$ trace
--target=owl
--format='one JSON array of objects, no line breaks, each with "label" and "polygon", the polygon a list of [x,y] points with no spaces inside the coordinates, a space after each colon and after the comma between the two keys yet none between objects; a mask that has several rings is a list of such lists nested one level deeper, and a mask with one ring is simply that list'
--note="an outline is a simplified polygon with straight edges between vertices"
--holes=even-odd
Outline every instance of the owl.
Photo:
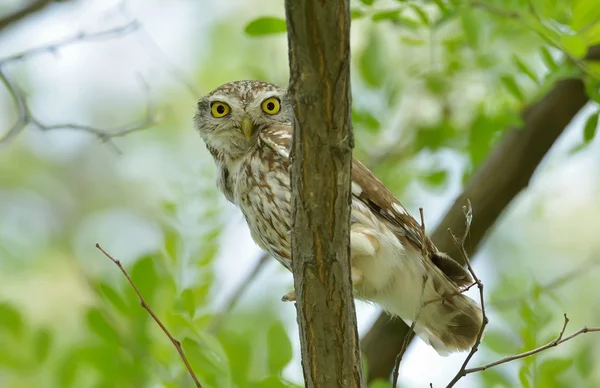
[{"label": "owl", "polygon": [[[475,341],[482,323],[482,313],[476,302],[461,293],[462,288],[472,284],[473,280],[465,269],[437,248],[422,232],[420,225],[371,171],[357,160],[352,159],[352,194],[350,227],[351,275],[355,297],[376,304],[393,316],[399,317],[410,325],[416,320],[415,333],[442,355],[471,348]],[[291,196],[290,179],[291,163],[289,158],[292,136],[293,107],[285,89],[270,83],[259,81],[237,81],[222,85],[199,100],[194,118],[194,124],[216,164],[216,184],[225,197],[240,209],[256,243],[291,271]],[[282,299],[294,300],[294,293],[290,292]]]}]

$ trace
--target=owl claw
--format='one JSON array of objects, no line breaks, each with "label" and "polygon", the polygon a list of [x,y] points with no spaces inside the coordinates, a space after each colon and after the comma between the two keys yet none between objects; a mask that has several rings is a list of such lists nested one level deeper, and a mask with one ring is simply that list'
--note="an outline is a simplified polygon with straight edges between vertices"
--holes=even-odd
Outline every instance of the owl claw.
[{"label": "owl claw", "polygon": [[296,300],[296,294],[294,290],[293,290],[285,294],[281,299],[281,301],[286,302],[292,302]]}]

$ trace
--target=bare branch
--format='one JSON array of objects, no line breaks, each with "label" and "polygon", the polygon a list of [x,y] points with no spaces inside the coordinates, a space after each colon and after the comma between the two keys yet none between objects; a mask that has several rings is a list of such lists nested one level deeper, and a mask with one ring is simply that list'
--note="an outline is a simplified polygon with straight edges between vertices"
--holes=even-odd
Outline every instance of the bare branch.
[{"label": "bare branch", "polygon": [[13,24],[19,22],[25,18],[43,9],[51,3],[52,3],[52,0],[37,0],[33,1],[29,1],[29,3],[1,18],[0,19],[0,31],[1,31]]},{"label": "bare branch", "polygon": [[173,344],[186,367],[197,388],[203,388],[196,376],[184,353],[180,342],[174,338],[162,322],[148,305],[128,273],[119,261],[114,258],[101,247],[98,242],[95,247],[98,249],[120,269],[132,287],[139,299],[141,307],[145,309]]},{"label": "bare branch", "polygon": [[467,206],[463,206],[463,211],[465,219],[465,230],[463,236],[460,240],[454,235],[450,229],[448,230],[454,243],[461,253],[462,258],[465,262],[470,273],[478,287],[480,296],[480,302],[482,314],[482,323],[475,342],[457,374],[448,385],[447,388],[454,386],[465,374],[466,368],[471,359],[478,350],[485,329],[488,323],[488,319],[486,314],[484,298],[484,289],[483,284],[474,271],[472,267],[467,253],[465,247],[465,242],[469,234],[473,217],[472,208],[470,200],[467,200]]},{"label": "bare branch", "polygon": [[156,124],[157,120],[155,109],[150,100],[148,84],[142,79],[140,80],[148,98],[145,117],[141,120],[113,129],[102,129],[87,125],[69,122],[53,124],[46,124],[37,119],[31,110],[24,93],[9,75],[5,68],[8,64],[26,59],[33,56],[45,53],[54,53],[66,46],[81,42],[113,38],[127,34],[136,30],[140,26],[136,20],[122,26],[94,33],[81,33],[45,46],[38,47],[15,55],[0,59],[0,80],[6,87],[14,101],[19,114],[18,120],[7,132],[4,136],[0,137],[0,146],[6,145],[29,125],[33,125],[44,131],[59,129],[72,129],[87,132],[96,136],[105,143],[116,137],[121,137],[136,131],[144,129]]},{"label": "bare branch", "polygon": [[233,309],[237,304],[239,300],[245,293],[248,287],[265,267],[270,257],[269,255],[265,253],[260,258],[252,270],[248,274],[245,279],[241,282],[231,296],[224,309],[217,315],[213,319],[209,325],[207,331],[215,333],[219,331],[220,326],[224,319]]},{"label": "bare branch", "polygon": [[528,357],[557,346],[574,338],[582,334],[594,332],[600,332],[600,327],[591,327],[593,328],[584,327],[564,338],[564,334],[569,321],[567,314],[564,314],[564,321],[563,326],[557,338],[540,347],[516,355],[505,357],[496,361],[477,367],[471,368],[464,370],[461,377],[470,374],[486,370],[496,366],[520,359]]},{"label": "bare branch", "polygon": [[10,62],[20,61],[35,56],[46,53],[56,54],[62,48],[75,44],[101,40],[111,39],[124,36],[138,30],[141,24],[136,20],[133,20],[128,23],[120,26],[97,32],[89,33],[81,32],[70,37],[59,40],[53,43],[30,49],[23,52],[6,57],[0,59],[0,69]]}]

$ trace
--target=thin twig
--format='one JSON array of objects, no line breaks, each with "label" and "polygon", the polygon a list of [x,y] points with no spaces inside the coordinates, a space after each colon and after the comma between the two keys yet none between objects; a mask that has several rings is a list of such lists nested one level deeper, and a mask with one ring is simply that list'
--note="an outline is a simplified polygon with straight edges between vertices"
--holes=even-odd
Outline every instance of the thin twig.
[{"label": "thin twig", "polygon": [[156,124],[158,115],[149,95],[148,85],[142,80],[141,82],[147,96],[145,115],[143,119],[123,126],[112,129],[104,129],[82,124],[68,122],[53,124],[45,124],[38,119],[31,110],[27,100],[15,81],[10,78],[6,71],[0,69],[0,80],[5,86],[11,95],[19,113],[19,117],[17,121],[7,132],[4,136],[0,137],[0,145],[6,145],[12,140],[29,125],[33,125],[43,131],[47,131],[61,129],[69,129],[83,131],[94,135],[99,138],[102,142],[108,142],[117,137],[121,137],[150,127]]},{"label": "thin twig", "polygon": [[101,247],[98,242],[95,247],[98,249],[120,269],[134,290],[139,299],[139,302],[142,308],[144,308],[158,325],[173,344],[186,367],[197,388],[202,388],[202,387],[184,353],[180,342],[176,339],[175,339],[149,306],[148,306],[137,287],[125,269],[120,262],[114,258]]},{"label": "thin twig", "polygon": [[267,264],[270,257],[268,254],[264,253],[254,267],[231,295],[230,299],[226,304],[224,309],[217,315],[212,320],[207,329],[208,332],[215,333],[219,331],[221,324],[226,316],[232,311],[246,291],[249,286]]},{"label": "thin twig", "polygon": [[564,315],[564,321],[563,326],[557,338],[540,347],[515,355],[506,357],[490,363],[477,367],[466,369],[463,375],[467,375],[473,373],[483,371],[502,364],[510,362],[515,360],[522,359],[541,352],[553,347],[557,346],[582,334],[593,332],[600,332],[600,327],[591,327],[593,328],[584,327],[566,337],[564,335],[569,320],[566,313]]},{"label": "thin twig", "polygon": [[483,284],[474,271],[472,267],[467,253],[465,247],[465,243],[470,231],[473,216],[471,202],[467,199],[467,206],[463,206],[463,211],[465,218],[465,230],[463,236],[460,240],[454,235],[450,229],[448,230],[454,243],[459,250],[465,262],[470,273],[478,287],[480,296],[480,300],[482,315],[482,323],[475,342],[457,374],[450,382],[447,386],[447,388],[453,387],[465,374],[465,371],[471,359],[478,350],[488,320],[485,309],[484,296],[484,289]]},{"label": "thin twig", "polygon": [[442,296],[438,298],[432,299],[425,302],[424,305],[428,305],[437,302],[445,302],[454,297],[462,294],[470,290],[473,286],[478,285],[476,284],[478,283],[474,282],[469,285],[463,288],[459,289],[459,290],[448,295]]},{"label": "thin twig", "polygon": [[139,29],[140,24],[137,20],[133,20],[124,25],[97,32],[89,33],[81,32],[72,36],[59,40],[49,44],[27,50],[23,52],[6,57],[0,59],[0,67],[4,67],[6,64],[17,61],[20,61],[30,57],[46,53],[56,54],[60,49],[74,44],[100,40],[111,39],[117,37],[121,37],[131,33]]},{"label": "thin twig", "polygon": [[[407,333],[404,338],[402,346],[396,357],[392,374],[392,387],[396,388],[399,377],[399,369],[402,358],[407,349],[408,345],[413,334],[414,330],[425,304],[423,300],[425,288],[429,277],[426,273],[423,279],[419,309]],[[419,208],[421,223],[421,252],[426,261],[430,255],[426,248],[426,236],[424,216],[423,208]]]}]

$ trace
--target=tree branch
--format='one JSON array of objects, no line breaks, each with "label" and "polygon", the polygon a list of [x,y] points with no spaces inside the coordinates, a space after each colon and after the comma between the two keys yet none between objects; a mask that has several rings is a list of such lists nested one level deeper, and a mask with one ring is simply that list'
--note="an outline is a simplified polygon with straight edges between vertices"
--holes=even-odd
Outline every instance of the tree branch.
[{"label": "tree branch", "polygon": [[162,322],[148,305],[128,273],[119,261],[114,258],[101,247],[98,242],[95,247],[98,249],[119,268],[128,281],[138,297],[141,307],[145,309],[173,344],[186,367],[197,388],[202,388],[202,387],[194,372],[183,351],[180,341],[174,338]]},{"label": "tree branch", "polygon": [[[494,223],[510,203],[528,184],[535,170],[545,155],[572,119],[588,101],[583,82],[579,79],[567,79],[558,82],[547,95],[537,102],[524,109],[521,115],[524,121],[523,127],[509,129],[487,160],[477,171],[447,213],[432,235],[432,241],[443,251],[465,264],[447,231],[449,229],[460,232],[464,230],[464,216],[461,207],[469,198],[477,212],[477,218],[471,229],[467,252],[471,257]],[[363,339],[361,345],[369,366],[369,381],[379,378],[388,379],[393,368],[395,358],[408,332],[408,327],[399,320],[390,320],[387,315],[382,313],[370,330]],[[600,59],[600,46],[593,46],[585,59]]]},{"label": "tree branch", "polygon": [[0,59],[0,80],[8,90],[20,115],[15,123],[0,139],[0,146],[6,145],[29,125],[34,125],[39,129],[45,131],[59,129],[72,129],[87,132],[96,136],[103,142],[107,142],[116,137],[124,136],[133,132],[153,126],[157,121],[155,109],[151,103],[149,96],[149,87],[143,79],[139,78],[148,98],[145,117],[128,125],[112,129],[101,129],[87,125],[67,122],[55,124],[46,124],[37,119],[31,110],[24,93],[9,75],[5,68],[12,63],[45,53],[54,53],[63,48],[70,45],[83,42],[107,39],[123,36],[137,30],[140,26],[136,20],[121,26],[94,33],[80,33],[53,43]]},{"label": "tree branch", "polygon": [[348,0],[285,0],[290,66],[289,95],[295,110],[294,127],[291,156],[292,220],[292,261],[305,387],[312,388],[365,387],[361,361],[350,272],[350,235],[351,168],[353,139],[351,124],[350,61],[350,9]]},{"label": "tree branch", "polygon": [[29,3],[16,10],[11,13],[0,18],[0,32],[15,23],[19,22],[23,19],[43,9],[47,6],[52,3],[52,0],[36,0],[32,1],[29,1]]},{"label": "tree branch", "polygon": [[477,367],[465,369],[463,368],[447,386],[447,388],[450,388],[454,386],[458,380],[466,375],[482,371],[506,363],[531,356],[561,344],[574,338],[582,334],[594,332],[600,332],[600,327],[594,327],[592,328],[584,327],[568,336],[563,337],[569,321],[567,314],[564,314],[564,321],[563,326],[557,338],[542,346],[513,356],[508,356],[496,361]]}]

